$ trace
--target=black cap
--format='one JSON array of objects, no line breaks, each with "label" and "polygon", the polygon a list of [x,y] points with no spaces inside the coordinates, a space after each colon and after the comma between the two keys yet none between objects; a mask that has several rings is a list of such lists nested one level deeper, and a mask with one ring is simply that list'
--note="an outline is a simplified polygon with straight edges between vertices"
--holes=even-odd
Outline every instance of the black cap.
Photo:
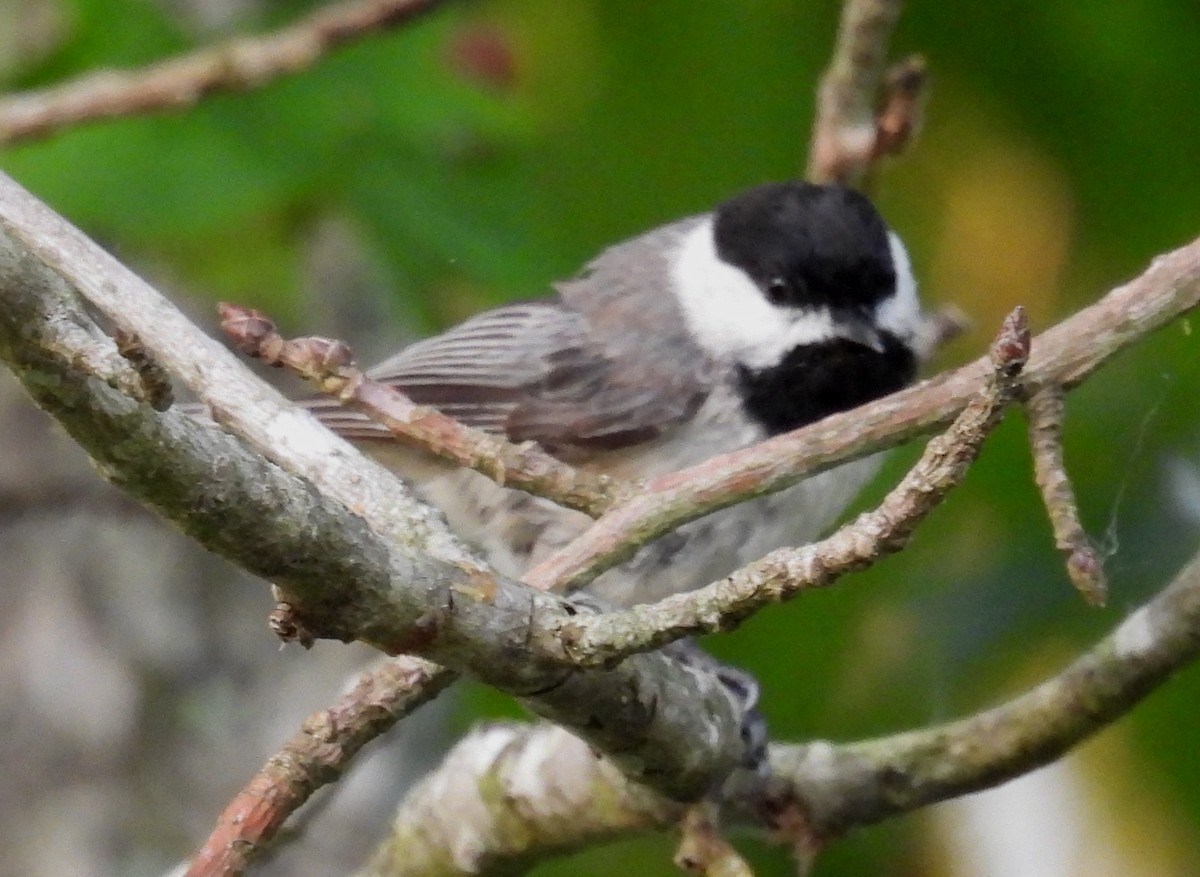
[{"label": "black cap", "polygon": [[895,277],[886,224],[866,197],[843,186],[791,182],[769,184],[748,190],[720,204],[714,212],[714,237],[718,256],[746,272],[771,302],[784,306],[821,307],[866,312],[894,292]]}]

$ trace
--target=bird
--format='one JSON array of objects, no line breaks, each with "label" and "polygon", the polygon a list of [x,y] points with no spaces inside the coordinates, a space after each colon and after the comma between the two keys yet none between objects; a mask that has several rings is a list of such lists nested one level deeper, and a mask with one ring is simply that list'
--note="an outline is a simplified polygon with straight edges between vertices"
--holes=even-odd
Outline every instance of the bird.
[{"label": "bird", "polygon": [[[704,461],[878,398],[911,384],[934,343],[905,246],[865,195],[841,185],[788,181],[756,186],[720,202],[710,212],[674,221],[607,248],[571,279],[554,284],[552,294],[487,310],[437,335],[412,344],[367,371],[368,376],[465,423],[517,442],[531,441],[573,466],[626,479],[645,479]],[[812,541],[827,530],[877,471],[878,455],[835,466],[777,493],[717,511],[666,534],[590,582],[587,592],[610,605],[630,606],[701,587],[780,547]],[[393,441],[386,428],[328,398],[306,403],[324,425],[355,443],[406,480],[422,498],[442,511],[459,536],[480,549],[498,572],[515,579],[587,530],[592,519]]]}]

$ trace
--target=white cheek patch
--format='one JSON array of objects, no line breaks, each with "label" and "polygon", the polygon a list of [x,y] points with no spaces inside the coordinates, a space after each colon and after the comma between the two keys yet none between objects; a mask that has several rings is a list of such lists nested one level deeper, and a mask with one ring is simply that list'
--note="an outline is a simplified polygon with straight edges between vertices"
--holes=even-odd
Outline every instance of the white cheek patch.
[{"label": "white cheek patch", "polygon": [[831,315],[826,310],[792,311],[771,305],[758,288],[743,271],[720,259],[716,252],[711,219],[705,219],[685,237],[674,258],[672,269],[675,291],[684,316],[697,343],[714,358],[758,369],[774,366],[795,347],[835,337]]},{"label": "white cheek patch", "polygon": [[879,327],[891,333],[917,349],[918,355],[923,359],[929,351],[921,351],[926,320],[922,312],[917,292],[917,286],[906,249],[895,232],[888,232],[889,246],[896,278],[896,288],[894,293],[879,304],[876,309],[876,320]]}]

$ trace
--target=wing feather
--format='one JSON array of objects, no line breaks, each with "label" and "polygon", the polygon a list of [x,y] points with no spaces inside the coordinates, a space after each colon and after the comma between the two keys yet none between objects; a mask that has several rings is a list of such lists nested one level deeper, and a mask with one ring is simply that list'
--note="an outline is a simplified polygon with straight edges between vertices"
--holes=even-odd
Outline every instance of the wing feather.
[{"label": "wing feather", "polygon": [[[618,346],[597,338],[586,317],[557,298],[512,305],[478,315],[443,334],[416,343],[368,371],[368,376],[396,387],[419,404],[430,405],[467,424],[519,441],[534,440],[553,452],[568,454],[621,447],[652,438],[691,413],[703,398],[700,388],[662,374],[651,363],[641,363],[629,352],[637,348],[625,337]],[[386,429],[330,400],[313,399],[308,405],[327,426],[352,439],[388,438]]]}]

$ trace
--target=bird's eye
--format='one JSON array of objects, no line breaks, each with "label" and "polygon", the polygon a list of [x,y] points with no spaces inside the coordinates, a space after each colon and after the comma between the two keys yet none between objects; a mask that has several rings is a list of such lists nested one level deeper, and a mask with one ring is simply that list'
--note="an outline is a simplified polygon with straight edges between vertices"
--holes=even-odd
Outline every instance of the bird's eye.
[{"label": "bird's eye", "polygon": [[766,287],[766,295],[769,301],[775,305],[782,305],[786,303],[790,296],[790,289],[786,280],[779,275],[768,280]]}]

